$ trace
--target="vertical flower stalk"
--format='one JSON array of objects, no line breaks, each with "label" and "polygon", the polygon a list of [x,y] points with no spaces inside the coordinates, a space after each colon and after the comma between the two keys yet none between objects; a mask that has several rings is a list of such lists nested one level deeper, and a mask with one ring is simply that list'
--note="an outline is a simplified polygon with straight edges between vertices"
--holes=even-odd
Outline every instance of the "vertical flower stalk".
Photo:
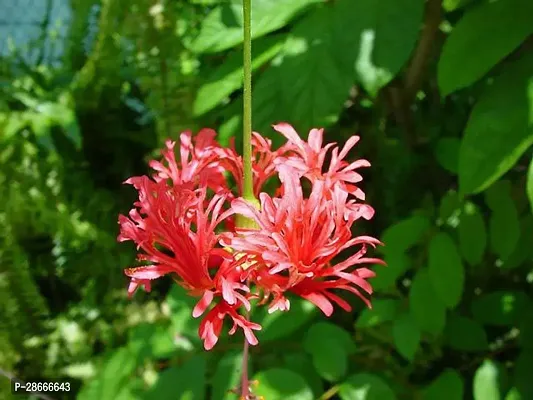
[{"label": "vertical flower stalk", "polygon": [[243,167],[244,174],[243,179],[243,197],[248,200],[255,200],[253,191],[252,160],[252,80],[251,29],[251,0],[243,0],[243,7],[243,70],[244,74],[243,93]]},{"label": "vertical flower stalk", "polygon": [[[252,45],[251,30],[251,0],[243,0],[243,181],[242,194],[244,199],[255,203],[257,201],[254,195],[253,184],[252,155],[252,58],[251,49]],[[245,337],[243,344],[243,353],[241,383],[241,396],[243,400],[248,399],[249,393],[249,384],[248,371],[249,363],[248,359],[249,349],[249,344]],[[237,215],[236,223],[239,228],[254,227],[254,221],[242,215]]]}]

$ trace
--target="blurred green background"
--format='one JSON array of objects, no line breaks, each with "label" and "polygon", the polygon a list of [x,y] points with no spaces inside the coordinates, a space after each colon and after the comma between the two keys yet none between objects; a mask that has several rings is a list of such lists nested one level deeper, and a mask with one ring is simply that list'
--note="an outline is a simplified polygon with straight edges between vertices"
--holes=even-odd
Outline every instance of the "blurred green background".
[{"label": "blurred green background", "polygon": [[[328,320],[311,305],[294,299],[289,314],[255,312],[251,318],[263,325],[259,346],[252,349],[252,374],[259,382],[254,392],[268,400],[456,400],[533,400],[533,170],[528,172],[533,141],[533,2],[526,0],[253,0],[254,129],[281,143],[269,125],[283,120],[292,123],[304,137],[310,127],[326,127],[328,141],[342,142],[355,132],[363,138],[351,157],[369,159],[374,167],[364,172],[367,200],[378,211],[374,220],[358,224],[358,232],[380,237],[387,245],[380,252],[388,267],[376,266],[372,312],[353,297],[354,313],[338,311]],[[183,129],[216,128],[224,146],[233,137],[240,143],[242,31],[241,1],[220,0],[0,0],[0,398],[11,398],[8,378],[71,381],[71,392],[50,394],[53,399],[112,400],[162,400],[237,399],[227,391],[239,384],[241,338],[223,338],[212,352],[204,352],[196,333],[198,322],[190,316],[193,301],[167,279],[156,281],[153,293],[137,293],[133,300],[126,299],[127,280],[121,269],[133,265],[134,245],[116,243],[117,215],[130,209],[136,193],[121,184],[129,176],[148,173],[147,160],[157,155],[165,138],[176,138]]]}]

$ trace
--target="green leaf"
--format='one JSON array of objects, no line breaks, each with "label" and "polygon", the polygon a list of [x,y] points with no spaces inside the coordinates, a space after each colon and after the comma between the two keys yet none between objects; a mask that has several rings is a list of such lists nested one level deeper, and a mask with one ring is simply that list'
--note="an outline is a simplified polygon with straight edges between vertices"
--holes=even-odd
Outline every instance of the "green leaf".
[{"label": "green leaf", "polygon": [[170,356],[174,352],[176,351],[177,347],[173,340],[173,336],[168,327],[160,324],[148,323],[141,323],[130,330],[130,337],[128,345],[134,352],[138,353],[141,359],[148,357],[156,357],[161,358]]},{"label": "green leaf", "polygon": [[380,266],[379,272],[376,277],[372,279],[372,285],[375,291],[389,288],[393,286],[398,278],[406,271],[410,268],[412,263],[409,257],[403,253],[395,252],[385,254],[384,260],[386,263],[386,267]]},{"label": "green leaf", "polygon": [[99,370],[98,374],[94,379],[84,386],[78,395],[78,398],[84,400],[114,400],[131,377],[135,368],[137,359],[137,355],[127,348],[116,349]]},{"label": "green leaf", "polygon": [[[202,21],[199,35],[192,43],[191,48],[194,52],[203,53],[217,52],[228,49],[243,42],[242,0],[235,0],[214,8]],[[252,4],[252,13],[251,20],[252,38],[257,38],[271,32],[275,31],[284,26],[308,6],[320,0],[295,0],[287,3],[276,0],[254,0]]]},{"label": "green leaf", "polygon": [[284,364],[287,368],[297,373],[303,377],[309,385],[317,399],[324,391],[323,381],[314,368],[311,357],[304,353],[283,354]]},{"label": "green leaf", "polygon": [[453,137],[445,137],[440,139],[437,143],[435,151],[437,160],[442,167],[453,174],[457,174],[458,170],[458,166],[460,143],[460,139]]},{"label": "green leaf", "polygon": [[463,399],[464,393],[464,384],[461,375],[456,371],[451,369],[447,369],[432,382],[426,389],[423,394],[422,400],[459,400]]},{"label": "green leaf", "polygon": [[528,169],[527,180],[526,188],[527,194],[532,210],[533,210],[533,157]]},{"label": "green leaf", "polygon": [[328,322],[317,322],[310,327],[305,336],[303,344],[304,348],[311,354],[313,348],[321,345],[321,341],[325,338],[333,338],[348,354],[352,354],[355,350],[355,345],[350,333],[335,324]]},{"label": "green leaf", "polygon": [[81,149],[82,143],[82,136],[74,110],[61,103],[46,102],[39,104],[35,110],[49,120],[51,124],[55,124],[61,127],[65,135],[74,145],[77,149]]},{"label": "green leaf", "polygon": [[391,299],[373,299],[372,304],[372,309],[367,308],[362,311],[355,324],[355,328],[368,328],[376,326],[386,322],[392,321],[396,316],[399,305],[399,300]]},{"label": "green leaf", "polygon": [[[459,184],[460,192],[464,194],[477,193],[487,188],[514,165],[519,158],[533,142],[533,56],[528,55],[513,63],[505,66],[502,72],[482,94],[473,109],[466,127],[460,150],[459,161]],[[499,1],[487,4],[507,4],[507,2]],[[463,59],[461,63],[466,64]],[[486,42],[490,46],[490,41]]]},{"label": "green leaf", "polygon": [[341,400],[395,400],[396,398],[394,392],[384,379],[379,376],[365,373],[359,373],[351,376],[340,385],[339,390],[339,396]]},{"label": "green leaf", "polygon": [[320,322],[311,326],[304,338],[303,346],[306,352],[312,356],[313,365],[320,376],[326,380],[332,382],[337,381],[345,375],[348,365],[348,355],[356,349],[353,341],[348,332],[337,326],[328,322]]},{"label": "green leaf", "polygon": [[[357,71],[358,78],[369,91],[374,91],[391,80],[408,58],[417,37],[423,5],[422,0],[382,0],[378,2],[370,0],[355,2],[348,0],[339,0],[330,4],[319,6],[295,25],[283,49],[267,71],[261,75],[254,88],[254,128],[267,132],[270,124],[282,120],[290,120],[297,130],[305,130],[317,126],[329,126],[337,121],[354,83],[354,65]],[[397,36],[397,29],[403,29],[404,34]]]},{"label": "green leaf", "polygon": [[[198,90],[193,106],[194,115],[198,116],[204,114],[217,106],[232,93],[243,86],[243,75],[242,56],[241,52],[234,52],[208,77],[207,82],[202,85]],[[276,35],[259,39],[253,43],[252,52],[252,69],[255,70],[260,67],[271,59],[279,52],[282,47],[286,36]]]},{"label": "green leaf", "polygon": [[332,338],[323,338],[321,342],[311,349],[306,350],[311,354],[313,366],[319,375],[325,380],[329,382],[336,382],[346,375],[348,367],[348,356],[346,350]]},{"label": "green leaf", "polygon": [[350,0],[350,9],[346,11],[351,21],[350,25],[346,27],[346,31],[357,40],[353,49],[357,55],[355,66],[357,79],[371,96],[376,96],[379,90],[390,82],[408,60],[418,38],[423,16],[424,2],[420,0],[360,0],[355,2]]},{"label": "green leaf", "polygon": [[518,389],[517,389],[513,387],[513,388],[510,389],[505,398],[505,400],[526,400],[526,399],[522,397]]},{"label": "green leaf", "polygon": [[438,225],[447,224],[455,228],[457,222],[457,218],[461,208],[461,199],[456,191],[450,189],[442,198],[439,207],[439,218]]},{"label": "green leaf", "polygon": [[516,246],[513,252],[504,262],[501,269],[511,269],[523,266],[526,261],[533,253],[533,249],[530,245],[533,241],[533,215],[528,213],[520,220],[520,237]]},{"label": "green leaf", "polygon": [[253,379],[259,382],[258,386],[253,392],[258,396],[262,396],[266,399],[271,400],[314,400],[313,393],[303,378],[299,375],[291,370],[278,368],[273,368],[257,373]]},{"label": "green leaf", "polygon": [[256,101],[254,108],[255,127],[261,130],[274,122],[281,120],[289,120],[298,130],[306,130],[315,126],[328,126],[335,122],[349,94],[349,90],[353,82],[353,54],[344,50],[349,43],[348,35],[341,34],[339,25],[343,23],[344,14],[341,10],[346,1],[342,0],[329,7],[318,7],[310,13],[294,27],[282,51],[271,67],[259,78],[253,94]]},{"label": "green leaf", "polygon": [[[485,75],[494,66],[520,45],[533,31],[533,25],[530,17],[533,13],[532,3],[528,0],[508,0],[482,3],[466,12],[454,28],[445,43],[438,64],[438,85],[443,96],[470,85]],[[492,24],[496,19],[499,24]]]},{"label": "green leaf", "polygon": [[488,349],[488,341],[486,333],[482,325],[476,321],[453,313],[448,319],[445,330],[446,342],[452,348],[462,351],[482,351]]},{"label": "green leaf", "polygon": [[194,340],[198,340],[198,336],[197,334],[200,321],[198,319],[192,318],[192,310],[199,299],[191,296],[179,285],[173,285],[172,288],[167,296],[166,300],[170,309],[172,326],[176,334]]},{"label": "green leaf", "polygon": [[416,323],[410,314],[406,313],[395,320],[392,331],[394,344],[399,353],[408,360],[412,361],[414,358],[419,346],[421,338],[421,333]]},{"label": "green leaf", "polygon": [[242,367],[242,352],[230,352],[224,355],[217,364],[211,383],[212,387],[211,398],[216,399],[232,398],[228,394],[229,391],[237,388],[240,382]]},{"label": "green leaf", "polygon": [[409,294],[409,303],[412,314],[419,328],[423,331],[433,335],[437,335],[441,333],[445,325],[446,319],[446,308],[442,301],[435,295],[435,290],[433,286],[427,270],[420,270],[414,277]]},{"label": "green leaf", "polygon": [[466,202],[462,213],[460,217],[460,222],[458,226],[458,233],[459,247],[464,258],[470,265],[478,265],[483,259],[487,243],[487,234],[484,220],[476,205],[470,202]]},{"label": "green leaf", "polygon": [[[514,385],[522,397],[522,399],[533,399],[533,383],[532,376],[531,372],[533,371],[533,351],[529,349],[525,351],[522,351],[516,361],[514,370],[513,379]],[[531,337],[528,339],[531,340]]]},{"label": "green leaf", "polygon": [[520,223],[517,208],[511,196],[511,188],[509,182],[505,181],[499,181],[492,185],[486,192],[486,202],[492,210],[491,216],[489,222],[491,247],[496,255],[505,262],[512,254],[518,243],[520,236]]},{"label": "green leaf", "polygon": [[500,377],[500,372],[498,366],[493,362],[487,359],[475,372],[473,383],[473,388],[474,400],[501,400]]},{"label": "green leaf", "polygon": [[483,324],[504,326],[514,324],[521,315],[522,312],[532,305],[530,299],[524,292],[518,291],[497,291],[484,294],[473,300],[471,304],[471,310],[473,315],[476,320]]},{"label": "green leaf", "polygon": [[311,303],[300,298],[290,299],[291,303],[291,307],[289,311],[285,312],[277,311],[271,314],[268,313],[265,307],[258,310],[254,315],[254,321],[258,323],[262,326],[262,330],[257,333],[258,339],[263,342],[274,340],[289,336],[301,327],[313,317],[316,313],[316,307]]},{"label": "green leaf", "polygon": [[382,240],[385,245],[381,250],[386,254],[393,254],[404,253],[412,247],[420,242],[431,226],[428,218],[419,215],[415,215],[394,224],[386,229],[382,236]]},{"label": "green leaf", "polygon": [[459,254],[453,239],[447,234],[441,232],[434,236],[430,243],[428,260],[429,268],[429,276],[436,294],[447,308],[455,308],[459,303],[461,299],[463,290],[465,277],[464,268]]},{"label": "green leaf", "polygon": [[197,355],[178,367],[172,367],[165,370],[160,374],[158,379],[155,384],[146,395],[146,400],[200,400],[205,398],[206,374],[207,363],[204,355]]},{"label": "green leaf", "polygon": [[530,348],[529,350],[522,351],[516,360],[514,368],[513,379],[514,386],[519,394],[519,398],[524,399],[529,399],[533,397],[533,382],[531,379],[531,372],[533,368],[533,352]]}]

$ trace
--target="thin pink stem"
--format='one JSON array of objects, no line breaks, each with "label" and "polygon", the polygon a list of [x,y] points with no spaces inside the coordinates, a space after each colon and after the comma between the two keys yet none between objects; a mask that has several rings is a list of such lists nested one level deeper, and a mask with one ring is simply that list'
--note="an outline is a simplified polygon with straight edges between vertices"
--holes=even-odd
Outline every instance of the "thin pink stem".
[{"label": "thin pink stem", "polygon": [[250,386],[248,374],[248,370],[249,348],[249,344],[246,338],[244,338],[243,351],[242,365],[241,386],[241,396],[242,400],[247,400],[249,397],[249,386]]}]

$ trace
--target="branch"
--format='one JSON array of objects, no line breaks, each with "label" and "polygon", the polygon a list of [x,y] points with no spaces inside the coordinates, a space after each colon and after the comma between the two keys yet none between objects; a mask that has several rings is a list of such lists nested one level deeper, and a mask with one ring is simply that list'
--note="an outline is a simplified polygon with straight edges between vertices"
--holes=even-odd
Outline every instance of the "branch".
[{"label": "branch", "polygon": [[423,82],[427,64],[431,57],[432,53],[436,48],[435,44],[441,22],[443,17],[442,8],[442,0],[427,0],[424,19],[424,26],[417,46],[405,75],[404,90],[404,100],[410,104]]}]

